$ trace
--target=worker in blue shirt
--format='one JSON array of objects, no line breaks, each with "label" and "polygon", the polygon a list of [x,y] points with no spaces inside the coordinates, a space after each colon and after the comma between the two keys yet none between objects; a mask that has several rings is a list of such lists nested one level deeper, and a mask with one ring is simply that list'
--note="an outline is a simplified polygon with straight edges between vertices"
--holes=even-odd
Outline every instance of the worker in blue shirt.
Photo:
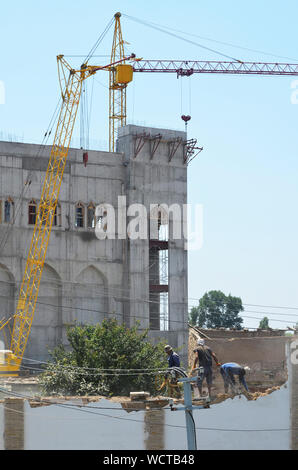
[{"label": "worker in blue shirt", "polygon": [[230,386],[234,392],[235,382],[235,380],[234,375],[238,375],[239,380],[239,384],[242,384],[246,391],[248,391],[248,388],[246,383],[245,378],[246,371],[249,371],[251,369],[248,367],[244,367],[236,363],[230,362],[231,363],[226,363],[221,365],[220,370],[220,372],[224,381],[225,394],[226,393],[228,393],[229,387]]},{"label": "worker in blue shirt", "polygon": [[180,367],[180,359],[178,354],[174,352],[171,346],[170,345],[166,345],[164,349],[165,349],[165,351],[168,356],[168,364],[170,368],[173,367]]},{"label": "worker in blue shirt", "polygon": [[168,377],[170,381],[171,386],[174,387],[175,393],[177,398],[181,398],[181,392],[178,386],[177,380],[179,375],[180,365],[180,360],[179,355],[175,352],[174,352],[172,347],[170,345],[166,345],[164,349],[166,353],[168,356],[168,366],[169,368],[166,377]]}]

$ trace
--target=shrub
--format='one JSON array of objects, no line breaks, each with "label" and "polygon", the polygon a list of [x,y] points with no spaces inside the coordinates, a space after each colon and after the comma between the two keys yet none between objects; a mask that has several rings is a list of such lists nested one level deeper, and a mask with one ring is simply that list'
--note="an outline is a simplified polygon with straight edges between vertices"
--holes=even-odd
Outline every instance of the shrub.
[{"label": "shrub", "polygon": [[[106,396],[117,395],[127,396],[132,391],[139,391],[144,390],[153,394],[157,393],[155,389],[155,375],[150,371],[167,369],[167,362],[164,351],[164,343],[153,345],[147,340],[148,331],[138,333],[137,326],[130,329],[118,324],[116,320],[110,319],[96,325],[78,326],[67,328],[67,337],[71,347],[69,352],[62,346],[55,348],[51,353],[52,360],[47,364],[45,372],[40,377],[40,383],[44,394],[83,395],[102,395]],[[144,369],[143,373],[137,369]]]}]

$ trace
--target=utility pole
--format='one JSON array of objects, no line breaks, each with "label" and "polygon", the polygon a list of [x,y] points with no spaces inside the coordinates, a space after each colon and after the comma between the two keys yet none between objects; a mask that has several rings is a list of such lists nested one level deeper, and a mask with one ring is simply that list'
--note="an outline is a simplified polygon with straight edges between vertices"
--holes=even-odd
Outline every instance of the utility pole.
[{"label": "utility pole", "polygon": [[209,408],[209,402],[206,401],[205,405],[192,406],[192,396],[191,383],[197,381],[197,377],[188,377],[179,379],[177,381],[183,383],[184,393],[184,407],[174,407],[172,402],[170,403],[170,407],[172,411],[180,411],[184,410],[185,412],[186,427],[187,433],[187,440],[188,450],[197,450],[196,432],[194,418],[193,420],[193,416],[192,409],[202,409]]}]

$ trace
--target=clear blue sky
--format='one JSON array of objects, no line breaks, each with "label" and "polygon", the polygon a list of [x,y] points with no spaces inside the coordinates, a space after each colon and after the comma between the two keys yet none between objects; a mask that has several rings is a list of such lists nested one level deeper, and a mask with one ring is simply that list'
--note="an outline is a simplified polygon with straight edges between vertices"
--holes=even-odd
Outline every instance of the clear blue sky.
[{"label": "clear blue sky", "polygon": [[[298,220],[297,215],[298,187],[297,183],[298,169],[297,147],[298,105],[291,104],[291,77],[280,77],[197,75],[182,80],[183,99],[181,107],[181,81],[173,74],[137,74],[128,92],[128,122],[184,130],[180,114],[192,114],[187,134],[198,139],[204,150],[189,167],[188,202],[204,206],[204,243],[202,249],[189,255],[189,298],[196,299],[212,288],[241,297],[244,303],[274,306],[298,306]],[[0,79],[5,83],[6,103],[0,106],[2,136],[13,134],[28,142],[40,143],[58,100],[58,82],[56,66],[56,54],[86,55],[116,11],[142,19],[205,37],[298,60],[297,43],[297,1],[255,0],[245,3],[232,0],[207,2],[199,0],[142,2],[133,0],[108,2],[67,0],[44,2],[33,0],[19,1],[1,4],[1,58]],[[218,55],[122,18],[123,33],[131,51],[146,59],[220,59]],[[107,74],[103,73],[95,78],[91,113],[90,146],[106,150],[108,137],[108,105]],[[295,62],[288,60],[189,37],[207,46],[244,60]],[[298,317],[269,315],[273,319],[284,319],[285,323],[270,321],[272,327],[281,327],[295,323]],[[101,55],[110,55],[112,36],[111,30],[97,51]],[[245,310],[298,314],[298,311],[247,306]],[[258,326],[259,320],[245,318],[245,325],[253,327]],[[260,317],[264,314],[245,312],[245,316]],[[80,65],[80,59],[68,59],[73,64]],[[77,126],[76,137],[80,134]]]}]

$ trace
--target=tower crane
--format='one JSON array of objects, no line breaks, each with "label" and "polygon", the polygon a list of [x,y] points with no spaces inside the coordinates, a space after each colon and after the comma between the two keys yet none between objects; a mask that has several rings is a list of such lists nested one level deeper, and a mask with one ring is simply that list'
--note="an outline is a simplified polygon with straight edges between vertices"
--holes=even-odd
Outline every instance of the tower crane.
[{"label": "tower crane", "polygon": [[[118,70],[122,63],[134,57],[133,53],[130,57],[123,57],[105,66],[91,66],[85,63],[77,70],[72,68],[61,54],[57,57],[58,71],[62,97],[62,103],[47,170],[43,186],[31,242],[16,309],[11,336],[11,345],[9,350],[0,351],[0,376],[7,376],[18,375],[29,335],[33,319],[48,245],[63,175],[81,95],[82,84],[86,79],[100,70],[112,70],[115,75],[114,84],[121,86],[122,79],[127,81],[127,77],[121,78],[124,69]],[[7,325],[7,320],[0,325],[0,329]],[[127,64],[125,70],[129,72],[132,67]]]},{"label": "tower crane", "polygon": [[[298,76],[298,64],[269,62],[246,62],[238,60],[226,61],[219,61],[177,60],[153,60],[135,59],[133,63],[132,73],[175,73],[178,77],[188,77],[194,74],[226,74],[235,75]],[[110,77],[110,112],[109,116],[110,122],[110,132],[109,143],[110,151],[115,151],[115,144],[117,135],[117,131],[119,127],[126,125],[126,83],[117,88],[117,92],[119,96],[116,103],[116,92],[113,88],[113,82]],[[117,49],[119,58],[124,56],[124,43],[121,30],[120,21],[121,13],[116,13],[117,34],[115,29],[112,52],[113,51]],[[115,55],[112,53],[111,61],[115,59]],[[118,127],[114,125],[117,119]],[[186,118],[191,118],[187,115]]]},{"label": "tower crane", "polygon": [[[233,61],[204,61],[142,60],[136,59],[134,54],[125,57],[124,50],[124,44],[120,22],[121,13],[116,13],[113,43],[110,64],[103,66],[91,66],[86,63],[82,65],[80,69],[73,69],[61,54],[57,58],[58,72],[62,98],[62,103],[43,187],[25,270],[22,281],[11,334],[11,344],[8,350],[0,351],[0,376],[7,376],[18,375],[21,365],[32,324],[48,245],[63,175],[80,100],[83,81],[100,70],[106,70],[110,72],[109,83],[110,98],[109,105],[109,141],[110,151],[115,151],[115,145],[118,127],[126,125],[126,88],[133,78],[133,72],[149,72],[176,73],[178,77],[189,76],[195,73],[248,74],[291,76],[298,76],[298,64],[249,62]],[[3,320],[0,324],[0,330],[7,326],[9,320]],[[134,61],[134,65],[126,64],[130,60]]]}]

